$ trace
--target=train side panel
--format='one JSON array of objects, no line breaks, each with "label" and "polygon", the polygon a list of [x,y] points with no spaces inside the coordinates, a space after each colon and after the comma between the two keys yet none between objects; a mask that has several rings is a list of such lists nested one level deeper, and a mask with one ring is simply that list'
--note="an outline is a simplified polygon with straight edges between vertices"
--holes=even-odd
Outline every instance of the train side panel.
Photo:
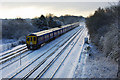
[{"label": "train side panel", "polygon": [[36,45],[42,45],[40,44],[44,43],[44,36],[42,35],[43,36],[39,36],[38,39],[38,44]]}]

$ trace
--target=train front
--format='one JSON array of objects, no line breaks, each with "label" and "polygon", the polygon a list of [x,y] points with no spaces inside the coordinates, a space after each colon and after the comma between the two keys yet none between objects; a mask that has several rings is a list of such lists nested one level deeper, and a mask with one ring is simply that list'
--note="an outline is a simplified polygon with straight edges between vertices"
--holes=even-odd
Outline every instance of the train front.
[{"label": "train front", "polygon": [[26,42],[27,48],[33,50],[37,48],[37,36],[33,34],[29,34],[31,35],[26,36]]}]

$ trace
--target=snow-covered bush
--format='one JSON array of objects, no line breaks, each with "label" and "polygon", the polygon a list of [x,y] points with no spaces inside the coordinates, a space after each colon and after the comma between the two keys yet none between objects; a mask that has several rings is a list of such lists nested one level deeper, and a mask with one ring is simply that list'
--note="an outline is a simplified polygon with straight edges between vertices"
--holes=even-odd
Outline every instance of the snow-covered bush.
[{"label": "snow-covered bush", "polygon": [[[1,44],[0,45],[0,52],[8,50],[19,45],[25,44],[25,39],[22,38],[22,39],[17,40],[17,41],[14,39],[3,39]],[[1,40],[0,39],[0,41],[1,41]]]},{"label": "snow-covered bush", "polygon": [[103,45],[102,43],[103,47],[104,54],[105,52],[107,56],[112,56],[110,57],[115,59],[116,60],[119,56],[118,50],[119,51],[118,43],[120,43],[119,39],[118,41],[118,36],[120,36],[120,32],[119,34],[117,27],[116,29],[114,25],[111,30],[106,33],[104,39],[103,40]]},{"label": "snow-covered bush", "polygon": [[120,59],[119,53],[120,49],[119,48],[120,44],[120,40],[118,39],[120,35],[119,30],[120,32],[120,2],[118,2],[118,5],[113,5],[110,7],[106,8],[102,9],[104,8],[99,8],[99,9],[95,11],[95,13],[86,19],[86,23],[90,36],[91,42],[93,42],[102,52],[106,54],[106,56],[110,57],[116,60],[117,62],[119,58]]}]

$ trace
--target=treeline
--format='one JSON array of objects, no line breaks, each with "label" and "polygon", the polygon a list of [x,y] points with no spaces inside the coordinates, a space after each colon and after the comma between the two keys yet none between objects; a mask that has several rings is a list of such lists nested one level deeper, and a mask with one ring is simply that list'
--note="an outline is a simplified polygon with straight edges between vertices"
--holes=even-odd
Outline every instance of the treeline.
[{"label": "treeline", "polygon": [[119,31],[120,33],[120,2],[117,2],[119,3],[115,5],[111,5],[111,7],[105,8],[104,9],[102,8],[97,9],[94,14],[90,16],[86,19],[86,24],[88,29],[89,35],[90,33],[90,38],[91,42],[95,44],[98,48],[100,50],[108,56],[117,61],[120,59],[119,52],[120,51],[119,47],[120,42],[119,38],[120,34]]},{"label": "treeline", "polygon": [[39,31],[48,29],[62,26],[63,25],[64,25],[80,21],[80,20],[84,18],[81,16],[80,17],[78,16],[67,15],[58,17],[53,15],[54,14],[49,14],[45,16],[43,15],[42,15],[39,17],[38,17],[31,19],[25,19],[21,18],[11,19],[2,19],[2,38],[7,39],[18,39],[16,40],[21,39],[25,39],[25,36],[30,33],[34,32],[38,32]]},{"label": "treeline", "polygon": [[43,15],[39,16],[41,17],[33,18],[32,21],[33,25],[38,27],[39,28],[44,30],[45,29],[53,28],[62,26],[63,25],[69,24],[80,21],[80,20],[84,18],[81,16],[77,16],[67,15],[58,17],[53,15],[54,14],[49,14],[45,16]]}]

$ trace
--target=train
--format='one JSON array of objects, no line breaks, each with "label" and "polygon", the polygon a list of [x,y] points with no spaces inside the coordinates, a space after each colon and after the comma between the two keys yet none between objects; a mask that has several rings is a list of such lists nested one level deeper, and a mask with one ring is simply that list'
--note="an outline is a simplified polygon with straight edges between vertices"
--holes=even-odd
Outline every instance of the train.
[{"label": "train", "polygon": [[63,26],[59,27],[61,28],[56,27],[58,28],[54,28],[42,31],[34,33],[28,34],[26,37],[26,44],[28,49],[33,50],[37,49],[44,43],[46,43],[56,38],[69,31],[73,29],[74,29],[74,28],[79,26],[79,22],[75,22],[77,23],[70,24]]}]

